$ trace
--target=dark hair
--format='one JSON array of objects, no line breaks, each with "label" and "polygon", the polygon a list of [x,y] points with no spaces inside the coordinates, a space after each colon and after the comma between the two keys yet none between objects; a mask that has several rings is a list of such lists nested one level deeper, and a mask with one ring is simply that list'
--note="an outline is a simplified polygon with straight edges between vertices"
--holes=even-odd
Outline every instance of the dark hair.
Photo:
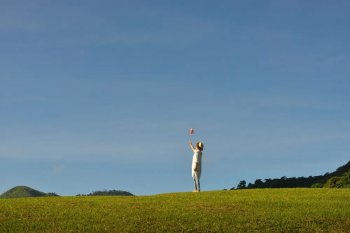
[{"label": "dark hair", "polygon": [[[203,151],[204,145],[202,142],[197,142],[196,145],[197,148],[201,151]],[[200,143],[202,144],[202,147],[199,146]]]}]

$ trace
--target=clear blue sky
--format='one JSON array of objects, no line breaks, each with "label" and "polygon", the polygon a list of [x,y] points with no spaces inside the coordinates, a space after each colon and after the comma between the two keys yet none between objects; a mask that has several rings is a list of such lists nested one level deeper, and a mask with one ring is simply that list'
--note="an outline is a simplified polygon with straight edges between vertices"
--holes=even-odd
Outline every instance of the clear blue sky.
[{"label": "clear blue sky", "polygon": [[47,192],[55,192],[61,195],[74,195],[102,189],[123,189],[138,195],[192,190],[191,165],[192,154],[187,145],[189,127],[197,130],[194,140],[203,140],[205,145],[202,184],[204,190],[230,188],[243,179],[252,182],[258,178],[274,178],[284,176],[305,176],[322,174],[335,169],[349,160],[350,150],[350,29],[350,1],[344,1],[192,1],[36,1],[2,0],[0,7],[0,193],[16,185],[26,185]]}]

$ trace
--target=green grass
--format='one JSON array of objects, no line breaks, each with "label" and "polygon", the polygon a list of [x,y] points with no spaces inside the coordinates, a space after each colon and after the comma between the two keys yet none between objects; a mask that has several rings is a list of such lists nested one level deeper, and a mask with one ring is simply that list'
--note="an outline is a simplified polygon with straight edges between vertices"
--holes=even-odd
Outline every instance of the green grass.
[{"label": "green grass", "polygon": [[50,197],[32,198],[0,199],[0,232],[111,232],[270,232],[350,232],[350,189],[257,189],[253,190],[215,191],[196,193],[177,193],[148,196],[122,197]]}]

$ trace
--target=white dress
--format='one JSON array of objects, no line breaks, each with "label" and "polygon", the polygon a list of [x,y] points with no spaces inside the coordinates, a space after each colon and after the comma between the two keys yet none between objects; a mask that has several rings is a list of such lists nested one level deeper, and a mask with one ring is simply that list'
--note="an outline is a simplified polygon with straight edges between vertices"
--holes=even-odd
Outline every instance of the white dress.
[{"label": "white dress", "polygon": [[[202,151],[196,150],[195,151],[193,155],[192,164],[192,177],[195,178],[195,176],[199,179],[201,175],[201,169],[202,155]],[[196,171],[194,170],[197,162],[198,164],[198,170]]]}]

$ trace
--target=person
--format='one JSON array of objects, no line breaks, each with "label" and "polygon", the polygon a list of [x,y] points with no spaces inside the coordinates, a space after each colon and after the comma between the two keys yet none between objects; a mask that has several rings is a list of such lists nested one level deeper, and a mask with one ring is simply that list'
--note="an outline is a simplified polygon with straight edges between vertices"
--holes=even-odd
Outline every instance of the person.
[{"label": "person", "polygon": [[197,142],[196,144],[196,148],[193,147],[191,140],[189,141],[189,145],[194,154],[193,153],[192,166],[192,175],[194,182],[195,190],[194,188],[193,192],[200,192],[200,182],[201,170],[202,164],[201,164],[204,145],[202,142]]}]

